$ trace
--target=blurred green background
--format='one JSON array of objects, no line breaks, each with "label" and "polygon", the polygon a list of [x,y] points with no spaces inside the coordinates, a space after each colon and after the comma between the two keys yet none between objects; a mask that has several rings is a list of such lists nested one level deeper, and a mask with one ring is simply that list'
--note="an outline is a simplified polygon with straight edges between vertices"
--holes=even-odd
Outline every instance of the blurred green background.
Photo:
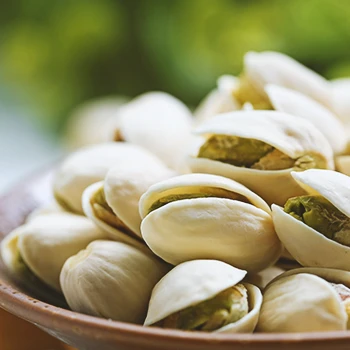
[{"label": "blurred green background", "polygon": [[242,57],[247,50],[277,50],[288,54],[329,78],[350,75],[350,0],[136,0],[12,0],[0,2],[0,99],[28,111],[27,118],[35,118],[48,131],[54,133],[60,132],[72,107],[85,100],[95,97],[116,94],[134,96],[148,90],[162,90],[171,93],[193,107],[213,87],[218,76],[225,73],[238,74],[242,67]]}]

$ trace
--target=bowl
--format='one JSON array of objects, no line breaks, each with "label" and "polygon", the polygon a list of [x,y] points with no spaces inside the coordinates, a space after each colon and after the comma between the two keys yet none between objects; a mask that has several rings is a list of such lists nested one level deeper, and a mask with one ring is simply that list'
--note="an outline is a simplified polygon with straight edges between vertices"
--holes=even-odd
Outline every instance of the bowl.
[{"label": "bowl", "polygon": [[[291,350],[314,349],[320,350],[339,349],[348,350],[350,346],[350,331],[332,332],[273,334],[242,334],[222,335],[210,333],[189,332],[151,328],[94,317],[70,311],[62,298],[51,291],[43,285],[36,285],[29,288],[24,286],[18,281],[14,281],[8,275],[2,262],[0,260],[0,307],[13,314],[35,325],[51,335],[80,350],[209,350],[271,350],[278,349]],[[13,229],[23,223],[27,215],[38,206],[50,200],[51,171],[44,171],[20,183],[5,195],[0,198],[0,240]]]}]

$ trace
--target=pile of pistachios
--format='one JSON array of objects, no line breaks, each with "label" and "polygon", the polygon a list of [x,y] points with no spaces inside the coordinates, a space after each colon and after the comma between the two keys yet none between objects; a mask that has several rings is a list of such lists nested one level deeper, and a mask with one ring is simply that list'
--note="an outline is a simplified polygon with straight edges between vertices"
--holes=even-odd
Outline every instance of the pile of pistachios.
[{"label": "pile of pistachios", "polygon": [[350,329],[350,176],[350,150],[348,146],[350,118],[349,84],[328,81],[291,58],[276,52],[249,53],[244,56],[244,71],[239,77],[225,76],[219,78],[217,86],[193,112],[179,100],[165,93],[151,92],[129,101],[122,100],[93,104],[76,111],[69,136],[82,147],[68,155],[56,171],[52,188],[55,202],[32,213],[23,225],[9,234],[1,243],[1,256],[10,274],[28,284],[39,280],[63,296],[73,311],[113,320],[169,329],[225,333],[334,331]]}]

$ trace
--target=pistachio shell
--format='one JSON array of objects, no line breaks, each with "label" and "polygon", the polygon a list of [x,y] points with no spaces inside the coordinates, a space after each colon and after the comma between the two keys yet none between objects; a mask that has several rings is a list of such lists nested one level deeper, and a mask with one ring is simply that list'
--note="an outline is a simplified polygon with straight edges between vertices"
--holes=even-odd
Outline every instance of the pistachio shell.
[{"label": "pistachio shell", "polygon": [[279,238],[294,258],[303,266],[326,267],[348,270],[350,265],[350,248],[327,238],[322,234],[286,213],[278,205],[273,205],[272,208],[274,225]]},{"label": "pistachio shell", "polygon": [[118,113],[122,105],[127,102],[127,97],[117,96],[115,97],[108,97],[91,100],[80,105],[73,111],[69,117],[67,125],[65,140],[68,145],[72,150],[83,146],[107,142],[110,140],[110,123],[115,124],[118,117]]},{"label": "pistachio shell", "polygon": [[74,311],[125,322],[142,323],[146,314],[149,299],[154,286],[162,277],[168,271],[169,267],[154,257],[124,243],[109,241],[94,241],[86,249],[68,259],[64,265],[60,277],[60,281],[64,295],[69,305]]},{"label": "pistachio shell", "polygon": [[138,162],[126,158],[120,162],[118,166],[113,168],[108,172],[104,181],[104,190],[107,202],[113,211],[137,236],[141,237],[140,224],[141,226],[141,218],[139,212],[139,201],[142,194],[145,193],[150,186],[158,182],[176,175],[176,173],[165,166],[162,162],[157,159],[152,160],[148,159],[140,158]]},{"label": "pistachio shell", "polygon": [[263,332],[303,332],[341,330],[346,330],[347,318],[348,318],[339,296],[333,287],[326,281],[321,278],[311,274],[305,273],[300,273],[292,275],[279,277],[266,288],[257,329]]},{"label": "pistachio shell", "polygon": [[295,115],[310,121],[313,125],[319,129],[329,142],[335,154],[339,154],[345,150],[347,142],[346,133],[342,124],[333,113],[321,104],[307,96],[299,92],[272,84],[265,86],[265,90],[275,110],[293,115]]},{"label": "pistachio shell", "polygon": [[39,216],[48,214],[55,213],[65,212],[64,208],[57,203],[57,202],[54,201],[46,205],[41,206],[37,208],[27,216],[26,221],[27,222],[28,222],[35,218]]},{"label": "pistachio shell", "polygon": [[176,312],[211,298],[228,288],[237,284],[245,277],[246,271],[238,269],[220,261],[214,260],[193,260],[182,263],[174,268],[157,283],[153,290],[146,319],[144,325],[148,326],[153,324]]},{"label": "pistachio shell", "polygon": [[109,169],[118,165],[124,158],[132,159],[136,162],[141,158],[146,158],[152,161],[157,158],[153,154],[135,145],[118,142],[119,143],[108,143],[90,146],[83,148],[67,157],[60,166],[56,173],[54,181],[54,193],[57,200],[65,209],[82,214],[83,213],[81,199],[83,191],[90,185],[104,179]]},{"label": "pistachio shell", "polygon": [[[194,259],[218,259],[237,267],[252,271],[260,270],[274,263],[281,253],[281,245],[275,234],[268,206],[260,198],[243,186],[229,179],[207,174],[188,174],[169,179],[154,185],[140,198],[140,212],[143,219],[141,226],[142,236],[153,252],[169,263],[175,264]],[[152,210],[152,204],[165,197],[171,196],[173,201]]]},{"label": "pistachio shell", "polygon": [[238,80],[236,77],[228,75],[220,76],[217,82],[217,88],[211,91],[199,105],[194,113],[195,121],[196,124],[199,124],[212,117],[218,114],[240,109],[240,105],[235,99],[233,93],[234,90],[237,86]]},{"label": "pistachio shell", "polygon": [[120,112],[120,134],[125,141],[141,146],[158,156],[165,164],[174,169],[178,170],[182,170],[183,166],[183,160],[187,144],[190,138],[190,133],[192,122],[192,116],[190,111],[181,101],[170,95],[162,92],[150,92],[142,95],[133,100],[122,108]]},{"label": "pistachio shell", "polygon": [[[196,129],[194,133],[202,135],[202,144],[206,141],[205,137],[215,134],[237,136],[261,141],[274,147],[293,159],[297,159],[308,154],[321,155],[326,160],[328,168],[333,169],[334,165],[331,147],[323,135],[308,121],[284,113],[273,111],[240,111],[219,115],[209,120]],[[196,157],[201,144],[197,139],[188,161],[190,167],[193,172],[211,173],[228,177],[243,184],[259,195],[270,204],[275,203],[283,205],[288,198],[300,195],[305,193],[290,175],[293,168],[281,170],[262,170],[240,167],[214,160]]]},{"label": "pistachio shell", "polygon": [[343,122],[343,123],[348,124],[350,123],[350,102],[349,98],[350,92],[350,78],[342,78],[331,81],[331,91],[332,95],[333,109],[335,112]]},{"label": "pistachio shell", "polygon": [[14,273],[21,272],[25,266],[41,280],[48,285],[60,292],[59,277],[60,272],[65,260],[87,246],[93,240],[105,238],[107,236],[94,225],[91,221],[84,217],[68,213],[52,213],[36,217],[18,229],[17,229],[4,240],[1,247],[2,254],[6,266]]},{"label": "pistachio shell", "polygon": [[[205,301],[214,297],[221,292],[239,283],[244,277],[246,272],[228,265],[220,261],[212,260],[193,260],[178,265],[159,281],[157,285],[153,289],[146,319],[144,325],[148,326],[155,324],[159,321],[177,312]],[[244,284],[248,291],[249,309],[249,313],[236,322],[223,327],[215,331],[220,333],[253,332],[257,322],[262,299],[261,293],[257,287],[249,284]]]},{"label": "pistachio shell", "polygon": [[336,170],[346,175],[350,176],[350,155],[343,155],[335,157]]},{"label": "pistachio shell", "polygon": [[96,216],[93,207],[91,200],[98,191],[103,190],[103,181],[101,181],[92,185],[91,185],[84,191],[83,196],[82,202],[85,215],[89,218],[99,227],[105,232],[109,238],[113,240],[131,245],[145,252],[149,252],[149,250],[145,244],[140,240],[136,234],[130,231],[126,226],[124,230],[121,228],[119,229],[110,225],[105,221]]},{"label": "pistachio shell", "polygon": [[281,53],[269,51],[259,53],[255,52],[248,52],[244,58],[244,70],[247,77],[258,91],[263,95],[265,85],[270,84],[274,84],[295,90],[300,92],[319,102],[327,107],[332,108],[332,102],[331,98],[330,87],[326,79],[309,69],[290,57]]}]

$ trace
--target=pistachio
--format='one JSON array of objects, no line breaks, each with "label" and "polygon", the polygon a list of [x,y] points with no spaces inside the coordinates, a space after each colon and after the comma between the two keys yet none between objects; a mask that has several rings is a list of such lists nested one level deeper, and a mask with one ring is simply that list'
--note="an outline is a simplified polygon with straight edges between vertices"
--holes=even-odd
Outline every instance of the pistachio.
[{"label": "pistachio", "polygon": [[161,279],[153,289],[146,319],[144,325],[193,331],[230,333],[237,332],[252,332],[256,325],[261,303],[261,293],[257,287],[246,283],[240,283],[246,272],[216,260],[191,260],[177,266]]},{"label": "pistachio", "polygon": [[268,110],[272,109],[272,105],[263,90],[259,90],[259,89],[254,83],[246,74],[242,74],[239,79],[239,83],[237,89],[233,93],[236,100],[243,106],[246,102],[251,103],[255,110]]},{"label": "pistachio", "polygon": [[326,236],[326,237],[346,246],[350,246],[350,218],[345,215],[330,202],[322,196],[302,196],[289,199],[286,203],[284,209],[285,212],[291,215],[295,218],[305,223],[305,224]]},{"label": "pistachio", "polygon": [[244,285],[238,283],[237,285],[229,288],[221,292],[212,298],[168,316],[164,319],[156,323],[154,326],[165,328],[171,328],[187,330],[213,331],[222,327],[228,324],[236,322],[248,314],[249,310],[247,290]]},{"label": "pistachio", "polygon": [[117,215],[114,213],[112,209],[108,204],[105,197],[104,188],[100,187],[94,194],[90,199],[90,203],[93,210],[94,215],[99,219],[105,222],[109,225],[115,228],[132,236],[134,235],[133,231],[128,228],[123,221],[119,219]]},{"label": "pistachio", "polygon": [[332,285],[332,286],[336,291],[340,297],[343,304],[345,308],[346,314],[347,312],[348,318],[347,329],[350,329],[350,288],[347,287],[342,284],[329,283]]},{"label": "pistachio", "polygon": [[269,266],[279,257],[282,248],[274,233],[268,205],[259,197],[245,187],[234,181],[223,177],[205,174],[187,174],[165,180],[151,186],[141,197],[139,207],[142,220],[141,227],[142,237],[152,251],[164,260],[175,265],[188,260],[199,259],[217,259],[249,271],[257,271]]},{"label": "pistachio", "polygon": [[198,158],[206,158],[230,164],[236,166],[260,170],[280,170],[293,168],[301,170],[318,167],[319,168],[326,168],[327,165],[324,157],[318,154],[310,154],[304,155],[296,159],[293,159],[272,146],[262,141],[234,136],[224,135],[213,135],[202,145],[198,153]]}]

